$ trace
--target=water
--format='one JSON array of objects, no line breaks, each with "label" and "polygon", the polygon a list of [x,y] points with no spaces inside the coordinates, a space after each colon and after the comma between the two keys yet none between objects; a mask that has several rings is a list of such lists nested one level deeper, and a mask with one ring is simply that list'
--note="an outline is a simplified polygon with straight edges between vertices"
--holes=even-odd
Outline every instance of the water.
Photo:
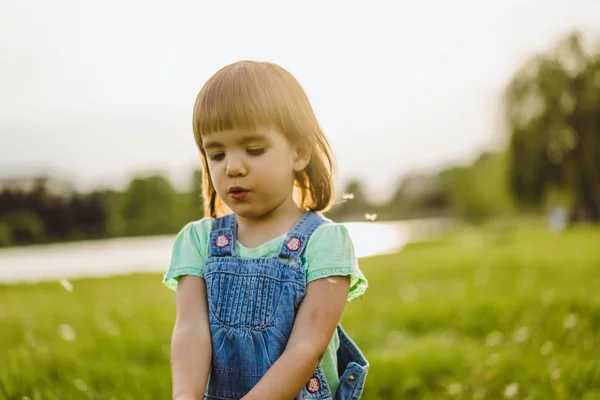
[{"label": "water", "polygon": [[[66,278],[89,277],[101,277],[142,272],[164,273],[168,267],[175,235],[114,239],[0,249],[0,283],[11,283],[49,281],[55,281]],[[357,257],[361,258],[376,255],[393,253],[398,251],[409,242],[423,239],[440,231],[448,223],[440,220],[416,220],[401,222],[354,222],[345,224],[354,243]]]}]

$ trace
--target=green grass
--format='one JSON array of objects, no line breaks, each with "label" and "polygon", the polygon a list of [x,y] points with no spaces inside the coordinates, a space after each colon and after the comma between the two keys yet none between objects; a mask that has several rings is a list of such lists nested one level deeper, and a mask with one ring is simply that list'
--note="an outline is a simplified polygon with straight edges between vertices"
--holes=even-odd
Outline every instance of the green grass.
[{"label": "green grass", "polygon": [[[519,399],[600,399],[600,229],[578,228],[561,235],[554,235],[532,225],[512,229],[456,232],[436,242],[412,245],[399,254],[365,259],[360,263],[371,285],[365,296],[348,304],[343,320],[344,327],[364,351],[371,364],[364,399],[498,399],[512,394]],[[162,287],[158,275],[137,275],[119,278],[73,281],[73,292],[68,292],[57,283],[0,287],[0,398],[21,399],[26,396],[30,399],[170,399],[169,345],[174,316],[174,293]]]}]

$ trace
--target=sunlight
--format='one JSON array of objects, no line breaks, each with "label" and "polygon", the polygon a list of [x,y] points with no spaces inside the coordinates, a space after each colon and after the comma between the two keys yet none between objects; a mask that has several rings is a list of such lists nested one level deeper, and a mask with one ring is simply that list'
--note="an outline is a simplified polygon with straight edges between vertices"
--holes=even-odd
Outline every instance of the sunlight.
[{"label": "sunlight", "polygon": [[358,222],[344,223],[344,225],[348,230],[355,247],[355,251],[358,258],[371,256],[379,254],[387,254],[397,252],[406,244],[409,239],[409,234],[402,226],[391,224]]}]

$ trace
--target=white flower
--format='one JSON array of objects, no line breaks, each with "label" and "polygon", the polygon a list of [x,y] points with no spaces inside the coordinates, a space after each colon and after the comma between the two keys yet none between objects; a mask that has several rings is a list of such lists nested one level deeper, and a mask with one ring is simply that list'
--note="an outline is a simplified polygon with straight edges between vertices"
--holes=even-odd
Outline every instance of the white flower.
[{"label": "white flower", "polygon": [[462,391],[462,385],[459,383],[453,383],[447,386],[449,387],[447,388],[448,392],[451,396],[454,396],[460,394]]},{"label": "white flower", "polygon": [[508,398],[512,398],[514,397],[518,394],[519,388],[518,384],[513,382],[505,387],[504,394],[505,397]]},{"label": "white flower", "polygon": [[520,327],[513,335],[513,341],[517,343],[525,341],[529,338],[529,334],[530,332],[528,327]]},{"label": "white flower", "polygon": [[75,382],[76,387],[81,391],[83,392],[87,391],[87,386],[85,382],[81,379],[76,379]]},{"label": "white flower", "polygon": [[551,353],[553,349],[553,343],[549,341],[546,341],[542,346],[540,350],[542,355],[547,355]]},{"label": "white flower", "polygon": [[485,362],[484,362],[486,366],[492,366],[496,365],[499,359],[500,358],[498,353],[492,353],[486,358]]},{"label": "white flower", "polygon": [[571,313],[565,318],[564,323],[564,328],[566,329],[570,329],[576,326],[578,321],[578,315],[575,313]]},{"label": "white flower", "polygon": [[494,331],[489,334],[488,335],[486,339],[486,345],[490,347],[496,346],[500,344],[504,338],[504,334],[498,331]]},{"label": "white flower", "polygon": [[67,324],[60,324],[58,328],[59,328],[59,334],[63,340],[67,341],[71,341],[75,340],[76,336],[75,330],[69,325]]}]

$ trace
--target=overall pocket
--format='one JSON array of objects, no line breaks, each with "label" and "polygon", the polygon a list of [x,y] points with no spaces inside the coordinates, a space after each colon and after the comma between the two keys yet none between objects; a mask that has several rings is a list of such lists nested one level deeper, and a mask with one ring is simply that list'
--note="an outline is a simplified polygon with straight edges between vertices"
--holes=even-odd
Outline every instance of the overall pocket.
[{"label": "overall pocket", "polygon": [[214,272],[206,275],[208,301],[211,314],[219,323],[227,327],[243,329],[261,328],[268,325],[275,318],[283,292],[282,287],[284,283],[274,278],[263,275],[244,275],[228,272]]}]

